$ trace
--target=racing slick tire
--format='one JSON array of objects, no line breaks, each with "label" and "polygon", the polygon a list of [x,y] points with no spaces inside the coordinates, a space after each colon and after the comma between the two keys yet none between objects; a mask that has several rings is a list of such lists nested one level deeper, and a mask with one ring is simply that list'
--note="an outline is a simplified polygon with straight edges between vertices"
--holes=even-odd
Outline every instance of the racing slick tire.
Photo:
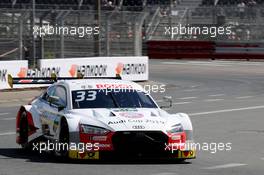
[{"label": "racing slick tire", "polygon": [[68,124],[65,118],[62,118],[61,123],[60,131],[59,136],[59,150],[55,150],[55,154],[60,157],[63,158],[68,158],[69,149],[68,151],[69,145],[69,131]]},{"label": "racing slick tire", "polygon": [[32,147],[32,144],[28,142],[28,122],[27,115],[26,111],[23,111],[21,114],[20,124],[19,128],[20,127],[19,133],[21,142],[21,145],[22,149],[27,150],[25,151],[30,151]]}]

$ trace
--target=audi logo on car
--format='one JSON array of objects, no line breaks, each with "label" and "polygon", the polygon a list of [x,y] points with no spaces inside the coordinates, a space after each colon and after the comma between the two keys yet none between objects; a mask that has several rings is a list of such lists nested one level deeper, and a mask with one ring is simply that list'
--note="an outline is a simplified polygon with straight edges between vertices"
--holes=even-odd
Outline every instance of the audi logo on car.
[{"label": "audi logo on car", "polygon": [[131,127],[134,129],[145,129],[145,126],[140,125],[136,125]]}]

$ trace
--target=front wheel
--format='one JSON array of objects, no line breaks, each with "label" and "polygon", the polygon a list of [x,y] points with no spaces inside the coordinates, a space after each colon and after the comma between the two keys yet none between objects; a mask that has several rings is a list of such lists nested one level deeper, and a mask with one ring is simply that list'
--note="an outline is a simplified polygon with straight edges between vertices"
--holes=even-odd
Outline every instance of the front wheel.
[{"label": "front wheel", "polygon": [[65,118],[63,118],[61,122],[60,132],[59,137],[59,150],[56,150],[56,155],[60,156],[65,158],[68,157],[69,141],[69,130],[67,122]]}]

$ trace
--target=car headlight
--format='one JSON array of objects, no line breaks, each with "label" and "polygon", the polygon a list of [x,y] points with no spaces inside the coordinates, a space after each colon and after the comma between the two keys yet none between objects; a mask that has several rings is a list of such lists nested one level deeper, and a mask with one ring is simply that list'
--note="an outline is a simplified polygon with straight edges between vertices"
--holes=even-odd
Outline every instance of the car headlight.
[{"label": "car headlight", "polygon": [[111,131],[108,130],[103,128],[91,126],[90,125],[80,124],[80,132],[82,133],[94,135],[105,135]]},{"label": "car headlight", "polygon": [[172,133],[183,132],[183,128],[182,124],[178,123],[180,124],[173,125],[170,130],[169,130],[166,132]]}]

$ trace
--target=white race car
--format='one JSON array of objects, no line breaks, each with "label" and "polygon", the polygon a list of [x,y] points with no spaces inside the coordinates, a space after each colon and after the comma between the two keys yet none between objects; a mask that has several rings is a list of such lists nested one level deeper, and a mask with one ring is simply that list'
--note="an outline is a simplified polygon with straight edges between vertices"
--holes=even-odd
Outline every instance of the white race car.
[{"label": "white race car", "polygon": [[160,108],[152,98],[139,84],[128,81],[113,79],[79,79],[55,81],[46,79],[42,80],[38,79],[26,79],[12,78],[9,82],[18,84],[39,83],[52,83],[43,94],[33,100],[30,104],[22,106],[18,111],[16,123],[17,141],[24,148],[29,148],[40,151],[54,151],[55,155],[63,156],[75,159],[100,159],[113,154],[124,156],[135,156],[165,157],[178,159],[182,160],[187,159],[192,159],[196,157],[196,153],[194,149],[186,147],[187,143],[193,143],[193,131],[192,124],[189,117],[184,113],[170,114]]}]

